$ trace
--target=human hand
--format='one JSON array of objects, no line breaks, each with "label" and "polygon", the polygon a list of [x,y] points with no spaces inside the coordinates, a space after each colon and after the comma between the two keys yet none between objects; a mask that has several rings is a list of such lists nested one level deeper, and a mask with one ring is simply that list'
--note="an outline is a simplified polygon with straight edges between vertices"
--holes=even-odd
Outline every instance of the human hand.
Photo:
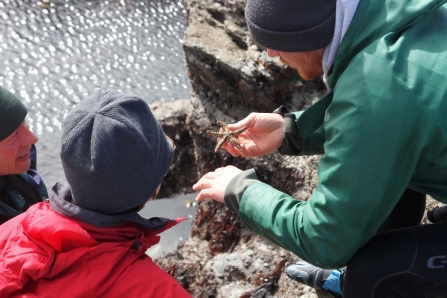
[{"label": "human hand", "polygon": [[234,131],[247,125],[247,129],[237,136],[237,139],[241,145],[242,151],[240,151],[230,142],[225,143],[222,147],[224,149],[233,156],[241,156],[248,157],[261,156],[272,152],[278,149],[282,144],[284,137],[283,126],[284,128],[284,120],[281,115],[274,113],[250,113],[246,118],[234,124],[229,124],[227,127]]},{"label": "human hand", "polygon": [[200,191],[195,200],[199,202],[207,198],[210,198],[214,200],[219,202],[224,203],[224,197],[226,188],[231,180],[237,175],[243,171],[233,166],[227,166],[225,167],[219,168],[212,172],[205,174],[197,183],[192,186],[193,190]]}]

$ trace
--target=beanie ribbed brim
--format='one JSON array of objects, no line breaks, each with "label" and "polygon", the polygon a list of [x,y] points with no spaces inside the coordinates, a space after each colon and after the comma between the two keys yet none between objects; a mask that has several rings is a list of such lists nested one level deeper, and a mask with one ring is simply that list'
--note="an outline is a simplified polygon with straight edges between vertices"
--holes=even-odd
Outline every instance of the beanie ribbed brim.
[{"label": "beanie ribbed brim", "polygon": [[251,35],[255,42],[262,46],[273,50],[287,52],[304,52],[311,51],[323,48],[329,44],[333,37],[333,32],[335,24],[335,10],[325,21],[313,27],[304,30],[290,31],[273,31],[262,28],[258,26],[251,21],[250,15],[246,12],[246,19],[248,28]]},{"label": "beanie ribbed brim", "polygon": [[6,138],[14,132],[20,125],[24,121],[27,114],[27,110],[21,101],[13,94],[4,88],[0,87],[0,142]]}]

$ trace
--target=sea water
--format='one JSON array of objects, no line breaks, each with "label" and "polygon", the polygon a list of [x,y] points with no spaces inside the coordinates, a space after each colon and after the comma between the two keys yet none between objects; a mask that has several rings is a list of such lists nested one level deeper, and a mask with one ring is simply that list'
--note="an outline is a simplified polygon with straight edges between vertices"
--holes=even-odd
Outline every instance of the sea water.
[{"label": "sea water", "polygon": [[[179,0],[153,0],[149,1],[127,0],[111,1],[65,0],[0,0],[0,85],[14,93],[24,102],[28,109],[27,120],[32,130],[39,138],[37,145],[38,155],[38,170],[49,188],[56,182],[65,179],[59,156],[60,127],[64,118],[74,105],[100,87],[116,89],[126,93],[136,94],[148,103],[158,100],[171,101],[182,98],[189,98],[190,85],[186,72],[184,53],[181,46],[186,26],[186,10],[183,2]],[[164,244],[164,249],[153,252],[153,256],[159,255],[189,235],[192,210],[185,205],[190,198],[181,194],[168,203],[151,202],[143,212],[146,216],[185,217],[191,218],[165,237],[170,244]],[[163,214],[165,210],[175,211],[171,214]],[[168,209],[164,204],[171,204]]]}]

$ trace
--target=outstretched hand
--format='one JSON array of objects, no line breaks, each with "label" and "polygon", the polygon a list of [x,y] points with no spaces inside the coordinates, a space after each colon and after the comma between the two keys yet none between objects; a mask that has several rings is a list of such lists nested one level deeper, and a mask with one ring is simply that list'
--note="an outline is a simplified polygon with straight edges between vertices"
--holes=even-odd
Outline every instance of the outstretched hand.
[{"label": "outstretched hand", "polygon": [[247,126],[246,130],[237,136],[237,139],[241,146],[242,151],[240,151],[230,142],[225,143],[222,147],[224,149],[233,156],[239,156],[250,157],[261,156],[272,152],[278,149],[282,144],[284,137],[283,129],[284,125],[284,120],[281,115],[273,113],[251,113],[244,119],[234,124],[229,124],[227,127],[234,131],[241,128]]},{"label": "outstretched hand", "polygon": [[243,171],[233,166],[227,166],[225,167],[216,169],[215,171],[208,173],[201,178],[197,183],[193,185],[193,190],[200,191],[195,200],[199,202],[207,198],[210,198],[214,200],[219,202],[224,203],[224,199],[225,191],[230,181],[237,175]]}]

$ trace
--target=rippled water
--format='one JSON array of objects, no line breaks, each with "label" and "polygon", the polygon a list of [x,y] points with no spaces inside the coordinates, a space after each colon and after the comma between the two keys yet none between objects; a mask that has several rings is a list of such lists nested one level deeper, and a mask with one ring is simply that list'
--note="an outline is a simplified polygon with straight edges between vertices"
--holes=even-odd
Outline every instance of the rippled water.
[{"label": "rippled water", "polygon": [[111,88],[138,95],[149,103],[157,99],[168,101],[189,97],[189,86],[181,43],[184,34],[186,10],[181,0],[165,0],[137,1],[129,0],[111,1],[59,0],[43,2],[24,0],[20,1],[0,0],[0,84],[16,94],[26,105],[29,111],[27,119],[33,131],[39,136],[38,149],[38,169],[48,185],[64,178],[58,153],[60,126],[64,116],[78,102],[98,87]]}]

